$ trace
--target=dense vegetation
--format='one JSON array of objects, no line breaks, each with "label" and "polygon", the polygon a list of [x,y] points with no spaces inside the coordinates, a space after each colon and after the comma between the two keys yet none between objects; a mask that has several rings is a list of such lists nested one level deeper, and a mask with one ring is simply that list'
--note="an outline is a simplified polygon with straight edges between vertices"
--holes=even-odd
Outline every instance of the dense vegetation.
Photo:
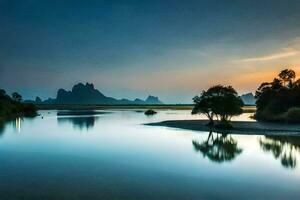
[{"label": "dense vegetation", "polygon": [[255,115],[256,120],[268,121],[274,121],[287,122],[291,123],[300,122],[300,79],[296,80],[296,74],[293,70],[285,69],[279,73],[277,77],[271,82],[266,82],[261,84],[261,86],[257,89],[256,94],[257,101],[256,102],[257,109]]},{"label": "dense vegetation", "polygon": [[219,122],[215,126],[222,128],[231,128],[231,124],[229,122],[232,116],[241,115],[242,111],[243,102],[233,87],[229,86],[216,85],[210,88],[206,91],[202,91],[201,95],[193,98],[195,105],[192,111],[192,114],[204,114],[209,120],[208,125],[213,126],[215,125],[214,118]]},{"label": "dense vegetation", "polygon": [[22,96],[19,94],[15,92],[10,96],[6,94],[6,91],[2,89],[0,89],[0,119],[13,118],[13,117],[24,116],[34,116],[37,114],[35,105],[22,103]]}]

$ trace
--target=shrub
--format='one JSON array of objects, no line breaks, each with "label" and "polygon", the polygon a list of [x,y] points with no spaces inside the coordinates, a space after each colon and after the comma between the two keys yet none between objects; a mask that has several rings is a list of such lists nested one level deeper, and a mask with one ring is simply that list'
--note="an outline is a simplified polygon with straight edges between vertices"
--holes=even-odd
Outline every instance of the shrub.
[{"label": "shrub", "polygon": [[292,107],[294,108],[290,108],[284,115],[285,120],[288,122],[293,123],[300,122],[300,108],[298,107]]},{"label": "shrub", "polygon": [[148,115],[153,115],[157,113],[157,112],[151,109],[148,110],[144,112],[146,113],[143,114]]}]

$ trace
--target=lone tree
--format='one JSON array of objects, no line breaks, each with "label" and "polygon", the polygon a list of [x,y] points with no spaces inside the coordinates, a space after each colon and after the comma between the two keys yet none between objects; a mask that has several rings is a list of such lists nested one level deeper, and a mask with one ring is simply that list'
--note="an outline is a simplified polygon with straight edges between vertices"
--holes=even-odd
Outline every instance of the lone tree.
[{"label": "lone tree", "polygon": [[210,88],[206,91],[202,91],[201,95],[193,98],[195,105],[192,111],[192,114],[203,114],[208,117],[209,121],[208,125],[213,127],[214,123],[214,118],[215,118],[222,123],[228,123],[232,116],[236,116],[241,114],[242,110],[243,102],[235,90],[232,86],[227,86],[217,85]]}]

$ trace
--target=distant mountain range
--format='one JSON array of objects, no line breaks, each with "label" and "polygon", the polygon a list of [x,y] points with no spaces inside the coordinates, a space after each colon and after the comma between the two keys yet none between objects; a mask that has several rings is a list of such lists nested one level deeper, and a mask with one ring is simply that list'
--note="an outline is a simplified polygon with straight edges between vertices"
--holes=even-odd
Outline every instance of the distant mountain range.
[{"label": "distant mountain range", "polygon": [[243,101],[245,105],[255,105],[256,100],[253,94],[251,93],[247,93],[245,94],[244,94],[240,96]]},{"label": "distant mountain range", "polygon": [[[38,96],[35,101],[31,100],[24,101],[29,103],[44,104],[98,104],[115,105],[113,104],[120,105],[125,105],[129,104],[134,105],[143,105],[164,104],[159,98],[154,96],[150,95],[144,100],[137,98],[133,100],[125,99],[118,99],[111,97],[106,96],[98,90],[93,87],[95,86],[91,83],[82,84],[84,83],[79,83],[74,85],[71,91],[68,91],[64,89],[60,89],[57,91],[57,95],[55,99],[54,98],[50,98],[44,101],[42,101]],[[247,93],[240,96],[243,101],[245,105],[255,105],[256,99],[252,93]]]},{"label": "distant mountain range", "polygon": [[140,104],[163,104],[163,102],[157,97],[149,95],[145,100],[144,100],[137,98],[135,100],[121,99],[116,99],[112,97],[108,97],[106,96],[98,90],[93,87],[95,86],[91,83],[82,84],[84,83],[79,83],[75,85],[74,85],[71,91],[67,91],[64,89],[60,89],[58,90],[56,99],[52,99],[50,98],[44,101],[42,101],[37,97],[36,101],[31,101],[35,103],[50,104]]}]

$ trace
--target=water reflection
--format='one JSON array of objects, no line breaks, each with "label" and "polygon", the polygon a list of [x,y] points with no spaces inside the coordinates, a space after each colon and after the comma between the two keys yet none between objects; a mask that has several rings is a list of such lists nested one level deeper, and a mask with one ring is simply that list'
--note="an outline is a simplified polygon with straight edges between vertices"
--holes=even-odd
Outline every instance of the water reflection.
[{"label": "water reflection", "polygon": [[280,160],[282,165],[283,166],[287,168],[293,169],[296,168],[297,162],[297,157],[300,153],[300,137],[294,136],[265,136],[264,138],[260,138],[259,141],[260,147],[266,152],[271,152],[275,158]]},{"label": "water reflection", "polygon": [[224,134],[217,134],[219,133],[214,134],[210,132],[207,139],[205,141],[199,142],[195,140],[192,142],[195,150],[197,152],[201,152],[204,157],[208,157],[208,159],[214,162],[221,163],[227,161],[232,161],[238,155],[242,152],[242,148],[238,147],[237,141],[230,135]]},{"label": "water reflection", "polygon": [[0,136],[3,135],[3,134],[5,130],[7,125],[10,124],[16,132],[20,133],[21,131],[21,124],[23,120],[24,119],[19,117],[17,118],[8,119],[4,120],[0,120]]},{"label": "water reflection", "polygon": [[19,134],[21,131],[21,120],[24,120],[21,118],[16,118],[13,123],[13,125],[15,129],[15,131],[16,129]]},{"label": "water reflection", "polygon": [[98,116],[73,116],[71,117],[58,117],[57,120],[59,124],[64,123],[72,123],[73,127],[80,130],[84,129],[84,128],[88,130],[89,129],[94,127],[96,120],[97,122]]},{"label": "water reflection", "polygon": [[5,128],[5,122],[1,120],[0,121],[0,136],[2,136],[4,132]]}]

